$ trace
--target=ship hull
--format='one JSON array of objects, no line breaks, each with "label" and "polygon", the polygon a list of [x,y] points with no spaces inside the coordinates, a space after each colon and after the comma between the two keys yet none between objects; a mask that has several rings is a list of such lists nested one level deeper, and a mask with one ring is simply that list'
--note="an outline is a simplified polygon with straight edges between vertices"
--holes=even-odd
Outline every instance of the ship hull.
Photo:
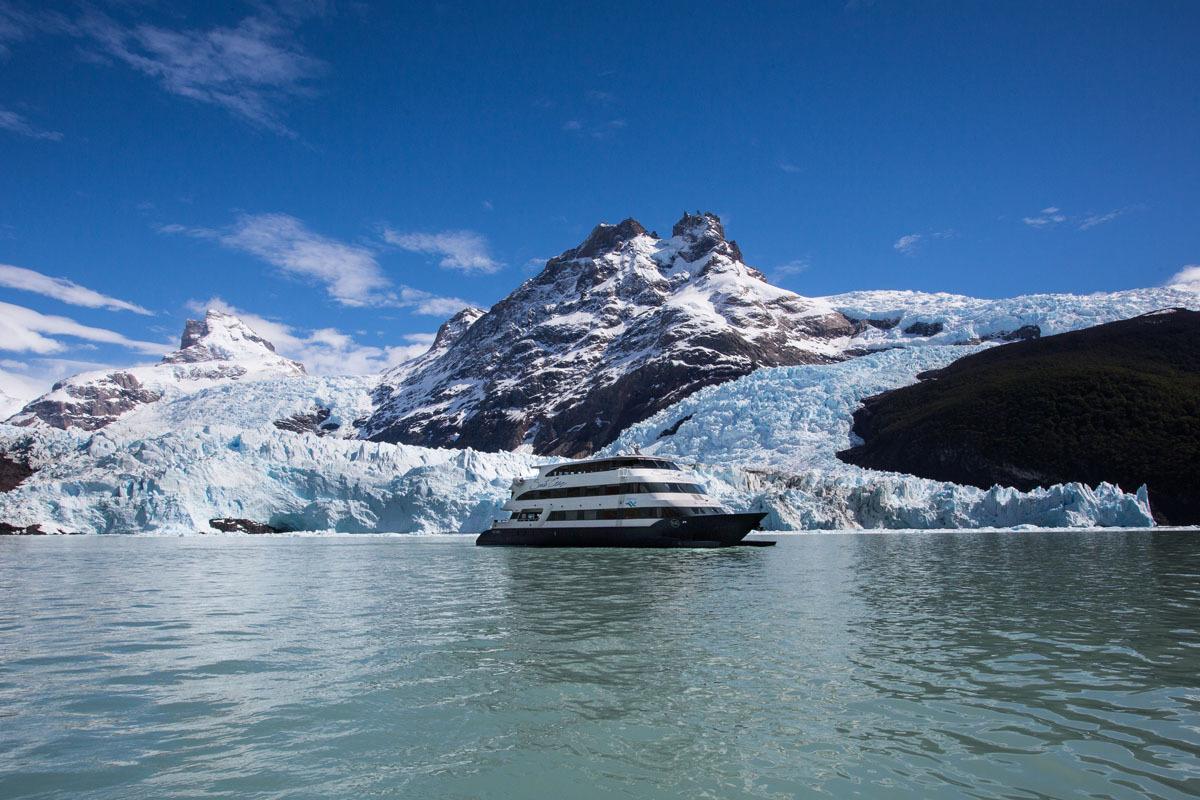
[{"label": "ship hull", "polygon": [[595,527],[552,525],[524,528],[495,528],[479,535],[475,544],[483,546],[583,547],[706,548],[737,546],[750,531],[757,528],[766,513],[723,514],[680,520],[661,520],[649,526],[611,526]]}]

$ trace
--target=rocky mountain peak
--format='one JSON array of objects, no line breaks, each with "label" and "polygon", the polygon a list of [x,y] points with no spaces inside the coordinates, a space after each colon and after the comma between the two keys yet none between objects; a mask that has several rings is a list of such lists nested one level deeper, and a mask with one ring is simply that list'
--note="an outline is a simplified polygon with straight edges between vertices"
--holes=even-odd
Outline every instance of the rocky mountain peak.
[{"label": "rocky mountain peak", "polygon": [[378,408],[358,431],[360,436],[378,441],[484,449],[526,449],[546,455],[580,455],[612,441],[620,430],[702,387],[737,378],[760,366],[824,362],[841,356],[837,341],[854,334],[858,327],[830,307],[769,285],[758,272],[746,266],[736,245],[728,240],[716,214],[685,215],[668,239],[660,239],[635,220],[596,226],[582,244],[548,261],[544,270],[465,327],[449,322],[439,340],[451,342],[384,373],[373,397]]},{"label": "rocky mountain peak", "polygon": [[743,261],[743,256],[736,242],[727,240],[723,226],[718,216],[708,212],[697,211],[694,216],[685,212],[683,218],[673,226],[672,235],[683,240],[685,244],[679,252],[681,257],[690,262],[694,262],[715,251],[735,261]]},{"label": "rocky mountain peak", "polygon": [[628,218],[616,225],[601,223],[596,226],[581,245],[562,254],[558,259],[565,260],[588,258],[594,258],[619,249],[621,245],[639,235],[649,235],[647,230],[635,219]]},{"label": "rocky mountain peak", "polygon": [[227,381],[299,376],[307,374],[303,364],[278,355],[270,342],[255,333],[236,316],[210,309],[202,320],[186,320],[180,349],[166,355],[158,365],[112,371],[104,370],[82,373],[56,383],[50,392],[30,403],[9,421],[18,425],[45,424],[54,427],[94,430],[107,426],[135,409],[163,398]]},{"label": "rocky mountain peak", "polygon": [[209,361],[279,361],[281,366],[289,367],[299,374],[306,374],[303,365],[277,355],[273,344],[257,334],[236,316],[209,308],[203,320],[187,319],[181,341],[181,349],[164,356],[161,363],[166,364],[195,363]]},{"label": "rocky mountain peak", "polygon": [[431,350],[437,350],[444,349],[452,345],[477,320],[485,314],[484,310],[473,307],[466,307],[441,325],[435,337]]}]

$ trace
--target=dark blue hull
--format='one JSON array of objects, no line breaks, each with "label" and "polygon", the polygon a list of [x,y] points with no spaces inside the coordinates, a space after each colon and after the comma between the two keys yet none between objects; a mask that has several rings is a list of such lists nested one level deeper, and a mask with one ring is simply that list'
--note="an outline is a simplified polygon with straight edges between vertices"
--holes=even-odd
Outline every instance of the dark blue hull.
[{"label": "dark blue hull", "polygon": [[482,546],[590,547],[712,548],[738,545],[751,530],[757,529],[765,513],[724,514],[684,519],[665,519],[648,526],[607,526],[603,527],[549,526],[526,529],[493,529],[479,535],[475,544]]}]

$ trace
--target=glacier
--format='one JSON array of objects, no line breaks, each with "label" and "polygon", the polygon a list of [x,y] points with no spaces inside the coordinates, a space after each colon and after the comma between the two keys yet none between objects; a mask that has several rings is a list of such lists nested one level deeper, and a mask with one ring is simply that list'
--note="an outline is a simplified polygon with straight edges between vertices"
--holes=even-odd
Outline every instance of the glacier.
[{"label": "glacier", "polygon": [[1154,524],[1144,486],[1133,495],[1107,483],[1094,487],[1073,483],[1025,492],[998,486],[988,490],[866,469],[838,461],[835,453],[852,445],[852,414],[864,398],[913,383],[920,372],[941,368],[961,357],[993,345],[932,345],[886,350],[835,364],[761,369],[738,380],[703,389],[623,432],[602,454],[634,451],[670,457],[689,465],[706,479],[706,490],[735,508],[767,511],[764,527],[775,530],[888,528],[930,529],[1031,526],[1044,527],[1142,527]]},{"label": "glacier", "polygon": [[[45,532],[176,534],[213,531],[208,520],[233,516],[292,530],[431,533],[481,531],[499,514],[513,479],[559,459],[514,452],[491,453],[364,441],[364,426],[377,407],[380,376],[311,377],[234,319],[215,313],[186,330],[180,351],[160,365],[129,370],[158,400],[125,404],[98,429],[53,427],[27,412],[0,426],[0,449],[39,470],[14,489],[0,494],[0,520],[18,527],[38,525]],[[817,299],[814,305],[869,322],[861,333],[834,343],[856,357],[834,363],[759,369],[739,379],[702,389],[621,432],[603,454],[639,449],[693,465],[711,493],[736,510],[766,510],[765,526],[775,530],[1105,526],[1153,526],[1146,493],[1133,487],[1065,485],[1025,492],[999,487],[985,490],[845,465],[834,454],[852,445],[852,413],[864,398],[914,382],[917,375],[996,344],[995,338],[1031,325],[1047,336],[1170,307],[1200,308],[1200,294],[1172,289],[1144,289],[1100,295],[1037,295],[1001,300],[899,291],[858,292]],[[273,422],[320,412],[321,430],[280,430]],[[81,390],[111,382],[112,372],[63,382]],[[481,312],[474,311],[460,321],[468,328]]]},{"label": "glacier", "polygon": [[[230,383],[144,406],[97,432],[0,425],[0,444],[10,451],[23,449],[40,471],[0,498],[0,518],[18,526],[39,525],[46,532],[181,534],[212,531],[208,520],[225,517],[245,518],[290,530],[433,533],[482,531],[499,515],[513,477],[534,473],[536,465],[558,460],[518,453],[489,453],[370,442],[352,438],[353,424],[370,406],[371,379],[306,377]],[[1144,491],[1134,496],[1106,484],[1093,489],[1074,484],[1025,493],[998,487],[988,491],[862,469],[838,461],[833,453],[849,444],[851,413],[863,397],[913,381],[918,372],[943,366],[980,347],[934,346],[889,350],[832,365],[771,368],[699,392],[624,432],[609,452],[639,449],[693,464],[709,492],[737,510],[765,510],[768,529],[922,528],[1138,526],[1153,525]],[[331,436],[283,431],[263,422],[322,407],[348,427]]]}]

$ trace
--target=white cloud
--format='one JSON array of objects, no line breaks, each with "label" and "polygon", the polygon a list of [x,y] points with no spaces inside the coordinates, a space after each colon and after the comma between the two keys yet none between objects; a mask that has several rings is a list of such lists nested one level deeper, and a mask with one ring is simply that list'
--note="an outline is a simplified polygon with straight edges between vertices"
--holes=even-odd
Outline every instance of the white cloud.
[{"label": "white cloud", "polygon": [[1092,227],[1112,221],[1124,214],[1127,209],[1117,209],[1104,214],[1092,215],[1085,218],[1080,222],[1078,226],[1080,230],[1086,230]]},{"label": "white cloud", "polygon": [[489,256],[487,242],[480,234],[465,230],[434,233],[401,233],[385,228],[383,236],[385,241],[408,251],[444,256],[439,263],[441,267],[459,270],[467,274],[479,273],[492,274],[506,266]]},{"label": "white cloud", "polygon": [[921,234],[910,234],[902,237],[895,242],[893,248],[905,255],[913,255],[919,243],[923,237]]},{"label": "white cloud", "polygon": [[383,273],[372,251],[362,246],[347,244],[310,231],[300,220],[285,214],[240,215],[231,230],[218,236],[223,245],[251,253],[290,275],[322,283],[331,297],[342,305],[359,306],[385,304],[390,282]]},{"label": "white cloud", "polygon": [[0,129],[7,130],[31,138],[52,141],[59,141],[64,137],[61,132],[42,129],[28,121],[23,115],[9,110],[0,109]]},{"label": "white cloud", "polygon": [[408,360],[427,351],[435,334],[414,334],[404,337],[408,344],[380,347],[360,344],[350,335],[332,328],[304,330],[236,308],[216,296],[205,302],[191,301],[186,305],[192,313],[201,314],[211,308],[235,315],[257,333],[272,343],[280,354],[304,363],[309,373],[317,375],[359,375],[374,374]]},{"label": "white cloud", "polygon": [[91,308],[103,308],[111,310],[128,310],[140,314],[149,315],[153,313],[141,306],[108,296],[79,285],[64,278],[53,278],[29,269],[0,263],[0,286],[37,293],[73,305]]},{"label": "white cloud", "polygon": [[68,336],[90,342],[119,345],[145,354],[161,355],[171,351],[172,347],[166,344],[133,340],[113,331],[83,325],[70,318],[43,314],[21,306],[0,302],[0,350],[46,354],[62,352],[69,346],[53,336]]},{"label": "white cloud", "polygon": [[801,273],[809,269],[811,265],[807,259],[796,259],[792,261],[774,268],[771,272],[772,278],[790,277]]},{"label": "white cloud", "polygon": [[1022,217],[1022,221],[1028,226],[1040,229],[1051,228],[1065,223],[1074,226],[1079,230],[1087,230],[1093,227],[1113,221],[1127,212],[1130,208],[1117,209],[1101,214],[1091,214],[1084,216],[1071,216],[1064,213],[1059,207],[1050,206],[1041,210],[1038,215]]},{"label": "white cloud", "polygon": [[925,243],[931,240],[939,240],[951,238],[954,234],[954,230],[942,230],[919,234],[913,234],[902,237],[894,243],[893,248],[906,256],[915,256]]},{"label": "white cloud", "polygon": [[249,253],[278,268],[285,274],[323,284],[330,297],[340,304],[353,307],[384,306],[407,308],[418,314],[447,317],[471,304],[458,298],[436,296],[428,292],[393,283],[384,273],[373,250],[363,245],[349,244],[311,231],[297,218],[281,213],[241,215],[230,228],[218,230],[172,224],[159,226],[158,232],[215,240],[228,247]]},{"label": "white cloud", "polygon": [[1200,293],[1200,265],[1186,265],[1166,282],[1166,287],[1171,288]]},{"label": "white cloud", "polygon": [[534,275],[542,271],[549,259],[547,258],[530,258],[521,267],[522,272],[527,275]]},{"label": "white cloud", "polygon": [[785,162],[778,165],[780,170],[786,173],[795,174],[803,172],[803,168],[794,164]]},{"label": "white cloud", "polygon": [[128,25],[90,7],[74,22],[57,26],[58,30],[86,40],[103,56],[112,57],[158,82],[169,93],[218,106],[251,124],[285,135],[295,135],[284,125],[282,107],[289,101],[312,94],[311,81],[326,72],[326,63],[308,54],[296,39],[296,30],[301,21],[319,11],[315,6],[304,10],[294,3],[284,12],[260,3],[257,11],[232,27],[219,26],[203,30],[175,30],[143,22]]}]

